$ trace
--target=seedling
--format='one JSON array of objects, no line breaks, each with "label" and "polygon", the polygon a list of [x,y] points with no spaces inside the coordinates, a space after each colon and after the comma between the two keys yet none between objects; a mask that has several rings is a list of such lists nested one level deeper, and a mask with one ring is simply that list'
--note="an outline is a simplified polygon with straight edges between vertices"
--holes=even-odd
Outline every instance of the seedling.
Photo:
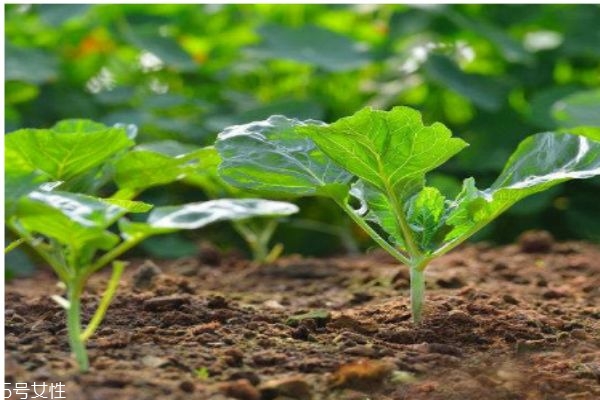
[{"label": "seedling", "polygon": [[[116,180],[126,188],[131,188],[134,179],[137,186],[146,185],[151,180],[156,181],[160,179],[162,183],[167,183],[180,178],[183,183],[200,188],[209,199],[232,198],[252,198],[252,194],[227,184],[218,174],[217,169],[221,159],[213,146],[198,148],[173,141],[164,141],[138,146],[135,150],[118,161]],[[298,207],[290,203],[287,209],[282,209],[281,215],[261,216],[245,220],[231,221],[232,228],[243,238],[251,252],[254,261],[261,264],[276,261],[283,249],[283,245],[277,244],[270,249],[269,244],[276,230],[281,218],[296,212]],[[136,192],[125,188],[118,196],[129,196]],[[186,170],[177,170],[172,167],[178,165]],[[153,165],[152,170],[148,172],[147,165]],[[137,170],[143,171],[137,175]]]},{"label": "seedling", "polygon": [[[64,121],[49,130],[26,129],[8,134],[5,141],[6,189],[6,226],[19,237],[4,250],[9,251],[22,242],[26,243],[48,263],[66,287],[67,298],[54,297],[66,310],[69,342],[80,369],[85,372],[89,367],[85,343],[99,326],[113,298],[125,265],[116,259],[150,236],[174,232],[180,229],[197,229],[211,223],[226,220],[236,221],[261,216],[269,217],[289,214],[298,211],[294,204],[256,199],[223,199],[199,203],[154,208],[145,222],[132,222],[124,217],[127,213],[145,213],[151,209],[152,205],[128,199],[150,185],[154,186],[166,182],[158,177],[161,173],[168,174],[167,168],[149,176],[140,183],[141,179],[115,178],[120,189],[113,198],[103,198],[74,192],[83,189],[94,192],[112,179],[116,163],[133,143],[124,129],[108,127],[88,121]],[[113,273],[94,314],[84,330],[81,319],[81,295],[90,276],[112,262]],[[113,225],[118,225],[120,236],[112,232]],[[171,168],[179,171],[182,166],[176,162]]]},{"label": "seedling", "polygon": [[415,323],[421,320],[425,286],[423,272],[432,260],[448,252],[466,240],[519,200],[568,180],[588,178],[600,174],[600,128],[578,128],[565,131],[540,133],[529,137],[521,142],[494,183],[485,190],[477,189],[473,178],[465,178],[462,190],[455,199],[446,199],[436,187],[426,186],[426,173],[438,167],[467,146],[463,140],[453,137],[448,129],[440,123],[424,126],[419,112],[408,107],[397,107],[388,112],[366,109],[330,124],[314,121],[300,121],[280,116],[273,116],[266,120],[228,128],[220,133],[215,145],[223,160],[219,172],[228,183],[247,190],[301,196],[326,196],[334,201],[385,250],[410,269],[412,314]]}]

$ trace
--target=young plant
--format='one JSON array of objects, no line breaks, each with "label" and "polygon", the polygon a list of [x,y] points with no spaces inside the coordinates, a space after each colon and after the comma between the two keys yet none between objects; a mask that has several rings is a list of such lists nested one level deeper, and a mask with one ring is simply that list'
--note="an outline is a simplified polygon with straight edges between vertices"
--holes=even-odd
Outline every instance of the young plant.
[{"label": "young plant", "polygon": [[[426,186],[426,173],[436,168],[467,146],[463,140],[452,137],[451,133],[441,122],[425,126],[418,111],[405,107],[397,107],[388,112],[366,109],[330,124],[314,121],[300,121],[280,116],[273,116],[266,120],[228,128],[218,135],[216,146],[223,160],[219,172],[227,182],[238,187],[263,193],[279,193],[298,196],[325,196],[333,200],[382,247],[398,260],[410,268],[411,288],[410,298],[413,321],[420,322],[425,290],[423,271],[431,261],[454,248],[485,226],[519,200],[567,180],[588,178],[600,174],[600,128],[577,128],[566,131],[542,133],[528,137],[520,143],[496,181],[486,190],[477,189],[473,178],[465,179],[462,190],[455,199],[447,199],[434,187]],[[361,204],[357,208],[352,206],[353,202]]]},{"label": "young plant", "polygon": [[[133,151],[125,155],[117,162],[115,180],[122,189],[115,195],[120,198],[129,198],[153,182],[164,184],[180,179],[183,183],[200,188],[209,199],[232,198],[252,198],[252,194],[231,186],[222,180],[217,171],[218,166],[221,160],[216,150],[211,146],[198,148],[173,141],[162,141],[137,146]],[[282,245],[278,244],[270,248],[269,244],[282,217],[295,213],[297,209],[296,205],[290,204],[280,215],[262,216],[245,220],[231,221],[232,226],[248,245],[254,261],[260,263],[268,263],[276,260],[283,249]]]},{"label": "young plant", "polygon": [[[112,179],[115,164],[133,143],[124,129],[108,127],[88,121],[65,121],[48,130],[25,129],[8,134],[5,141],[6,225],[19,238],[4,250],[9,251],[22,242],[26,243],[48,263],[66,287],[68,298],[54,297],[66,309],[69,344],[81,371],[86,371],[89,367],[85,343],[93,334],[101,322],[113,298],[125,265],[116,259],[150,236],[174,232],[180,229],[198,229],[208,224],[224,220],[239,221],[259,216],[272,217],[296,212],[297,208],[293,204],[257,199],[223,199],[199,203],[154,208],[146,222],[131,222],[124,217],[126,213],[144,213],[151,209],[153,205],[129,200],[146,187],[163,184],[169,179],[157,177],[168,170],[167,166],[141,180],[117,177],[119,197],[102,198],[74,192],[78,188],[94,191],[100,189],[99,180],[105,183]],[[111,263],[114,269],[107,288],[87,326],[83,330],[81,318],[81,296],[89,277]],[[180,172],[175,176],[180,178],[182,165],[175,163],[170,166]],[[120,236],[113,232],[114,225],[118,225]],[[70,191],[53,191],[57,187]]]}]

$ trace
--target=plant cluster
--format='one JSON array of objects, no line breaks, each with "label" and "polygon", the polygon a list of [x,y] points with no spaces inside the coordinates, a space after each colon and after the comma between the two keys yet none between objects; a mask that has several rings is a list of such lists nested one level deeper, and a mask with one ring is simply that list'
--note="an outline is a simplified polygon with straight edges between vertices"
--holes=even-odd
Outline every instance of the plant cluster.
[{"label": "plant cluster", "polygon": [[[462,176],[475,176],[479,182],[491,182],[501,171],[505,161],[526,133],[587,125],[600,126],[600,51],[596,26],[600,26],[600,8],[593,4],[438,4],[426,7],[419,4],[295,4],[284,6],[269,4],[148,4],[7,4],[5,13],[6,69],[5,131],[28,127],[47,127],[65,118],[88,118],[110,125],[123,120],[140,126],[139,141],[171,140],[194,145],[211,145],[216,133],[231,125],[248,123],[279,114],[302,120],[310,117],[332,122],[365,106],[386,110],[401,103],[422,110],[427,121],[442,121],[479,151],[464,151],[429,175],[429,181],[443,182],[452,198],[460,189]],[[600,226],[593,217],[600,212],[600,203],[593,200],[600,187],[600,179],[589,179],[555,187],[510,209],[499,223],[490,224],[478,237],[506,243],[527,226],[548,229],[556,236],[600,241]],[[284,244],[302,253],[325,254],[340,245],[337,238],[297,230]],[[305,199],[302,214],[338,226],[352,222],[324,198]],[[182,190],[163,193],[165,205],[189,202]],[[167,236],[182,249],[191,245],[181,234]],[[143,248],[154,256],[151,245]],[[359,236],[359,246],[367,243]]]},{"label": "plant cluster", "polygon": [[[135,146],[136,129],[132,127],[112,127],[86,120],[65,120],[48,129],[24,129],[7,134],[5,138],[5,200],[6,226],[19,238],[5,248],[5,253],[12,250],[22,243],[26,243],[49,264],[66,288],[66,298],[54,297],[66,309],[69,341],[81,370],[88,370],[88,360],[84,344],[93,334],[101,322],[114,295],[125,264],[116,259],[149,237],[186,229],[197,229],[212,223],[225,220],[245,225],[247,219],[258,217],[271,219],[296,213],[297,207],[290,203],[250,198],[230,199],[225,198],[173,206],[155,207],[151,204],[133,200],[144,190],[195,175],[205,174],[201,167],[201,161],[206,150],[202,148],[183,154],[164,143]],[[87,326],[83,330],[81,318],[81,295],[90,276],[112,263],[113,271],[105,292]],[[145,213],[152,210],[144,220],[126,218],[127,214]],[[99,197],[99,193],[113,190],[111,196]]]},{"label": "plant cluster", "polygon": [[263,193],[282,193],[295,196],[323,196],[333,200],[384,249],[410,269],[412,315],[415,323],[421,320],[424,291],[423,271],[432,260],[455,248],[521,199],[571,179],[582,179],[600,175],[600,129],[583,127],[534,135],[523,140],[508,160],[501,174],[488,189],[478,189],[473,178],[465,179],[460,193],[453,199],[446,198],[435,186],[426,186],[426,174],[434,170],[468,145],[462,139],[452,137],[451,132],[441,123],[424,125],[419,111],[406,107],[395,107],[389,112],[366,109],[328,125],[317,121],[301,121],[280,116],[274,116],[262,121],[231,127],[219,134],[216,146],[223,159],[219,169],[225,180],[233,185]]},{"label": "plant cluster", "polygon": [[[415,323],[421,320],[425,286],[423,272],[430,262],[463,242],[519,200],[568,180],[589,178],[600,174],[600,129],[585,127],[533,135],[524,140],[509,159],[497,180],[488,189],[478,190],[472,177],[465,179],[460,193],[453,199],[445,197],[436,186],[427,185],[426,174],[438,167],[468,145],[440,123],[424,126],[419,111],[406,107],[396,107],[389,111],[378,111],[367,108],[331,124],[312,120],[302,121],[276,115],[266,120],[228,127],[219,135],[214,148],[183,146],[169,141],[135,145],[136,128],[132,126],[109,126],[86,120],[65,120],[48,129],[22,129],[8,134],[5,141],[6,225],[19,238],[4,250],[8,251],[25,242],[48,263],[66,287],[66,298],[54,298],[66,309],[69,342],[81,370],[86,371],[89,365],[85,345],[99,325],[114,295],[126,263],[116,260],[124,253],[149,237],[185,229],[196,229],[218,221],[229,220],[256,245],[255,253],[266,258],[265,245],[275,229],[272,223],[262,226],[252,224],[255,217],[275,218],[294,214],[299,209],[292,203],[243,197],[255,192],[264,197],[322,196],[333,200],[384,249],[410,268],[412,313]],[[135,200],[146,189],[167,184],[180,179],[205,189],[213,200],[174,206],[158,206]],[[83,328],[81,313],[81,295],[90,276],[111,263],[114,267],[107,288],[87,326]],[[242,198],[218,199],[223,194]],[[149,212],[148,217],[133,217]]]}]

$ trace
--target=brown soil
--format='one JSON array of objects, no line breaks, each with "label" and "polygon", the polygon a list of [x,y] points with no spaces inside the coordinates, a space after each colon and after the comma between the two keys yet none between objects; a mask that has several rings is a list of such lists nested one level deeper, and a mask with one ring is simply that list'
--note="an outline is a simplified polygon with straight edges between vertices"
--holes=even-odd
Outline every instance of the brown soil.
[{"label": "brown soil", "polygon": [[[233,257],[210,257],[160,265],[160,270],[148,262],[132,263],[103,324],[88,345],[92,371],[86,375],[77,374],[67,345],[64,312],[47,295],[61,293],[51,273],[41,272],[33,278],[13,281],[6,288],[6,382],[65,382],[67,399],[244,399],[545,399],[600,399],[600,247],[584,243],[554,243],[547,236],[528,236],[515,245],[497,248],[483,244],[466,246],[436,261],[427,270],[427,306],[423,323],[413,327],[408,310],[408,271],[379,251],[360,257],[314,260],[287,257],[275,266],[257,267]],[[89,318],[109,275],[100,275],[88,285],[85,318]]]}]

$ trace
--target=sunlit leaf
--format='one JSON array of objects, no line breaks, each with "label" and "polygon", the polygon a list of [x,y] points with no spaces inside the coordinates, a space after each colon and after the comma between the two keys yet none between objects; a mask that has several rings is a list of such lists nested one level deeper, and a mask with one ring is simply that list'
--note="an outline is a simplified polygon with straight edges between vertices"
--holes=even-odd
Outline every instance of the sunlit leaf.
[{"label": "sunlit leaf", "polygon": [[179,206],[156,207],[151,213],[148,222],[151,226],[158,228],[193,229],[197,229],[214,222],[229,220],[238,220],[259,217],[281,217],[295,213],[299,210],[295,205],[290,203],[257,199],[220,199],[197,203],[192,203]]},{"label": "sunlit leaf", "polygon": [[38,233],[58,241],[62,244],[80,249],[92,242],[96,248],[109,249],[119,241],[118,236],[105,230],[127,211],[120,207],[108,204],[100,199],[73,193],[59,192],[50,192],[34,191],[19,202],[16,215],[16,225],[23,228],[32,233]]},{"label": "sunlit leaf", "polygon": [[425,173],[436,168],[468,145],[460,139],[452,137],[451,133],[444,125],[437,123],[428,126],[424,125],[418,111],[405,107],[397,107],[388,112],[369,109],[364,109],[349,117],[343,118],[330,125],[310,125],[297,129],[303,134],[309,136],[326,155],[348,171],[368,182],[389,195],[393,192],[400,199],[405,198],[414,193],[416,189],[423,186]]},{"label": "sunlit leaf", "polygon": [[67,120],[59,123],[50,129],[23,129],[5,135],[5,167],[7,171],[30,172],[41,172],[50,180],[60,181],[74,178],[100,165],[106,160],[117,152],[130,146],[134,143],[128,138],[124,129],[107,127],[101,124],[85,120]]},{"label": "sunlit leaf", "polygon": [[189,173],[193,172],[197,167],[191,158],[184,155],[176,156],[172,156],[149,150],[136,149],[136,150],[129,152],[119,159],[116,164],[115,181],[121,189],[141,190],[155,186],[166,184],[182,179]]},{"label": "sunlit leaf", "polygon": [[449,243],[470,236],[512,205],[521,199],[571,179],[583,179],[600,175],[600,142],[591,140],[584,136],[561,133],[549,132],[531,136],[524,140],[510,158],[501,174],[491,187],[485,190],[476,189],[473,178],[466,179],[463,188],[449,212],[447,221],[453,228],[444,239]]},{"label": "sunlit leaf", "polygon": [[241,188],[262,193],[284,193],[288,195],[301,196],[322,194],[346,187],[345,192],[352,176],[339,167],[320,151],[311,139],[299,135],[295,130],[301,126],[322,125],[315,121],[307,121],[303,122],[279,116],[273,116],[266,120],[228,128],[219,134],[215,146],[223,160],[219,168],[219,172],[226,182]]}]

